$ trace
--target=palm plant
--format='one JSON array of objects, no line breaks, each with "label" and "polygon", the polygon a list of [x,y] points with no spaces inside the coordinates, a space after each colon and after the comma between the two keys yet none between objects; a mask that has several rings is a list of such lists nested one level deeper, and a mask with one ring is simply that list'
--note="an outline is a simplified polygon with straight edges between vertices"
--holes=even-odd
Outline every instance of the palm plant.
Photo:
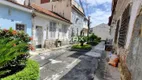
[{"label": "palm plant", "polygon": [[0,48],[0,66],[4,66],[3,65],[8,63],[8,62],[12,60],[18,56],[21,56],[19,55],[23,54],[27,53],[28,49],[27,43],[23,43],[17,44],[19,41],[20,40],[15,40],[9,41],[9,38],[3,38],[5,39],[0,39],[0,45],[1,43]]},{"label": "palm plant", "polygon": [[14,30],[11,28],[8,30],[5,29],[3,30],[0,29],[0,77],[13,71],[12,68],[14,67],[21,66],[25,66],[28,56],[29,47],[30,37],[26,34],[23,32],[18,32]]}]

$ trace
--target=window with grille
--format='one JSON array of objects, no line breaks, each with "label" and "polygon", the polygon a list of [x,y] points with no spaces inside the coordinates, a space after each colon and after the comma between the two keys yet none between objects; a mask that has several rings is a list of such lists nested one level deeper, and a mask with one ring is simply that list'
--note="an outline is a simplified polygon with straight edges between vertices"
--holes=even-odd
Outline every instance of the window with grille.
[{"label": "window with grille", "polygon": [[16,30],[19,31],[25,31],[25,25],[23,24],[16,24]]},{"label": "window with grille", "polygon": [[126,41],[127,33],[129,25],[130,15],[131,6],[129,4],[128,6],[125,10],[122,15],[121,26],[119,33],[119,42],[118,40],[119,47],[124,47],[126,43]]},{"label": "window with grille", "polygon": [[56,23],[54,22],[50,22],[50,36],[51,38],[55,38],[56,34]]}]

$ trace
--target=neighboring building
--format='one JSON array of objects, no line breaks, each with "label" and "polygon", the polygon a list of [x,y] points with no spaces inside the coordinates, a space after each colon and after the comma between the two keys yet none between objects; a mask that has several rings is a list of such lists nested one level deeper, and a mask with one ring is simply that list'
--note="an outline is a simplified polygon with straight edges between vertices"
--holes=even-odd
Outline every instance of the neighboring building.
[{"label": "neighboring building", "polygon": [[57,38],[59,42],[60,41],[61,41],[61,45],[64,45],[69,44],[69,35],[68,37],[69,32],[69,28],[71,24],[72,23],[68,20],[60,16],[55,13],[40,7],[41,6],[39,6],[35,4],[30,5],[32,6],[33,10],[33,34],[34,44],[36,44],[36,47],[39,48],[51,48],[56,47],[56,43],[55,45]]},{"label": "neighboring building", "polygon": [[[70,33],[69,35],[71,39],[71,36],[75,36],[80,35],[84,25],[86,23],[85,18],[84,12],[80,5],[76,4],[78,3],[74,1],[76,0],[31,0],[31,1],[30,3],[34,3],[40,5],[40,6],[49,10],[53,12],[55,12],[59,14],[60,16],[64,17],[72,22],[72,24],[70,28]],[[29,4],[29,1],[30,0],[26,0],[26,2],[24,3]]]},{"label": "neighboring building", "polygon": [[112,37],[114,40],[114,47],[117,51],[117,53],[120,57],[120,69],[122,73],[121,75],[121,79],[124,80],[141,80],[142,78],[142,70],[141,65],[142,67],[142,54],[141,56],[142,48],[142,23],[141,25],[142,21],[142,0],[113,0],[112,7],[112,14],[109,20],[109,24],[111,27],[111,31]]},{"label": "neighboring building", "polygon": [[[23,3],[23,0],[9,0],[7,1],[0,1],[2,5],[0,5],[0,10],[4,12],[1,12],[0,15],[0,21],[4,23],[1,24],[2,28],[7,28],[12,27],[14,29],[18,29],[23,30],[29,34],[29,35],[33,37],[33,42],[32,40],[33,45],[37,48],[51,48],[59,46],[55,43],[60,41],[61,45],[65,45],[69,44],[69,39],[70,41],[69,34],[69,29],[71,24],[70,20],[67,19],[54,12],[50,11],[35,4],[33,4],[25,5],[25,0]],[[4,27],[7,26],[9,27]]]},{"label": "neighboring building", "polygon": [[102,23],[102,24],[96,26],[92,28],[94,34],[98,36],[99,38],[100,36],[102,40],[105,40],[110,38],[110,26],[109,26],[106,24]]},{"label": "neighboring building", "polygon": [[11,26],[14,30],[18,30],[22,31],[21,30],[26,32],[27,33],[31,36],[32,36],[32,10],[25,6],[21,5],[18,4],[13,2],[4,0],[0,0],[0,28],[5,29],[9,29]]},{"label": "neighboring building", "polygon": [[81,33],[83,36],[87,36],[88,32],[88,19],[86,17],[84,20],[83,28]]}]

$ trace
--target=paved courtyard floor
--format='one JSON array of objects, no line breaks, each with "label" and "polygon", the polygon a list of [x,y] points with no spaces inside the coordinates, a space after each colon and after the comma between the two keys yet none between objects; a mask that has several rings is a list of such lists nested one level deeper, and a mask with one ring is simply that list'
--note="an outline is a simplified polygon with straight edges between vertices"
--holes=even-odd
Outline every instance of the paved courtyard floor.
[{"label": "paved courtyard floor", "polygon": [[[32,57],[32,59],[36,60],[40,65],[40,80],[119,80],[120,79],[115,79],[112,77],[114,76],[110,74],[111,70],[114,71],[118,70],[106,64],[106,59],[104,48],[104,42],[103,42],[98,45],[94,47],[93,47],[91,51],[69,51],[71,50],[67,48],[58,50],[57,51],[47,52],[42,53],[39,55]],[[118,75],[116,75],[115,78],[120,76]]]}]

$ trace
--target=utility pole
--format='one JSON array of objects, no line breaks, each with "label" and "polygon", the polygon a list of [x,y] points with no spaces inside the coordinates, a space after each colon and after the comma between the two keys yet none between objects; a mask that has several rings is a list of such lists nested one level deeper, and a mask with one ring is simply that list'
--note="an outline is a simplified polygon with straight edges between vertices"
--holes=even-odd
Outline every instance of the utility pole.
[{"label": "utility pole", "polygon": [[88,32],[87,36],[89,36],[90,32],[90,16],[88,16]]},{"label": "utility pole", "polygon": [[[87,37],[89,37],[90,32],[90,16],[88,16],[88,26]],[[87,40],[87,44],[89,42],[89,38]]]}]

